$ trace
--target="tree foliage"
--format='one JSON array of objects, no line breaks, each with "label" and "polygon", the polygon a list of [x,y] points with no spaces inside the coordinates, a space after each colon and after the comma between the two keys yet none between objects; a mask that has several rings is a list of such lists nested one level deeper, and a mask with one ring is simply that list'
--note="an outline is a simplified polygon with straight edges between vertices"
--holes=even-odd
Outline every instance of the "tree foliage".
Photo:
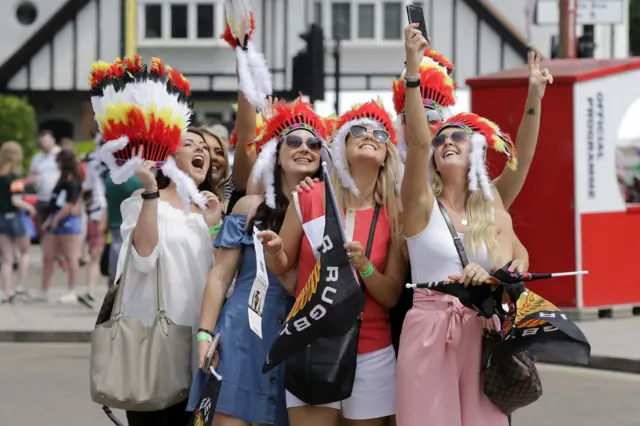
[{"label": "tree foliage", "polygon": [[629,9],[629,40],[630,54],[633,56],[640,56],[640,0],[630,0]]},{"label": "tree foliage", "polygon": [[0,95],[0,143],[6,141],[12,140],[20,143],[23,148],[25,163],[30,159],[37,148],[37,119],[35,110],[31,104],[26,100],[16,96],[8,96]]}]

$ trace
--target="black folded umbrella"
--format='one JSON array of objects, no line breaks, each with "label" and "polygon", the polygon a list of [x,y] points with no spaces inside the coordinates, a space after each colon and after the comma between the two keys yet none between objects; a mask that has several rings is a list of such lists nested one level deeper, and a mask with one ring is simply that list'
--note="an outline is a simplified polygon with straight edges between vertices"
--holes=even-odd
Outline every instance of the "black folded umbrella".
[{"label": "black folded umbrella", "polygon": [[221,381],[219,377],[214,375],[208,375],[207,381],[204,390],[201,395],[200,399],[191,419],[188,424],[188,426],[211,426],[221,386]]},{"label": "black folded umbrella", "polygon": [[270,371],[288,358],[309,345],[319,338],[324,337],[342,336],[349,331],[364,308],[364,296],[356,277],[344,246],[346,240],[340,214],[325,163],[323,163],[323,171],[325,175],[325,224],[323,245],[319,250],[321,254],[307,281],[305,286],[298,296],[276,339],[271,346],[267,359],[263,367],[263,373]]},{"label": "black folded umbrella", "polygon": [[[502,323],[502,340],[493,350],[490,359],[498,360],[526,350],[534,354],[546,354],[562,360],[580,365],[588,364],[590,353],[590,346],[586,337],[575,323],[553,304],[525,287],[525,282],[556,277],[579,275],[589,273],[585,271],[545,274],[508,272],[509,263],[501,269],[495,271],[483,285],[466,287],[452,280],[415,284],[407,284],[407,288],[426,288],[458,297],[463,305],[475,310],[482,316],[489,318],[494,314],[498,315]],[[502,301],[505,293],[508,297],[509,311],[505,312]]]}]

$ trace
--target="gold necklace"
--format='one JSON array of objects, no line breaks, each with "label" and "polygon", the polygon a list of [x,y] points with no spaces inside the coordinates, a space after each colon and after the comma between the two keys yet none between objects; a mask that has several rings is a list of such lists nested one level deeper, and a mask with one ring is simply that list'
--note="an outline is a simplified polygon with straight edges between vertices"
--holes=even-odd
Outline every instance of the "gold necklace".
[{"label": "gold necklace", "polygon": [[[467,212],[461,213],[459,212],[453,208],[451,203],[447,200],[447,202],[449,202],[451,209],[459,215],[461,215],[460,223],[464,226],[468,226],[468,219],[466,213]],[[443,199],[444,199],[446,200],[447,199],[443,197]]]}]

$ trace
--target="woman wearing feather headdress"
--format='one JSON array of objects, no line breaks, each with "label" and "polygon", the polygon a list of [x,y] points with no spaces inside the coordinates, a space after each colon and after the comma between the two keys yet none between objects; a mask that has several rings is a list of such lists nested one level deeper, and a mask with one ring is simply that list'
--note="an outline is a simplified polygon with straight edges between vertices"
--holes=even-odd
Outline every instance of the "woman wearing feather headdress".
[{"label": "woman wearing feather headdress", "polygon": [[[147,67],[137,55],[110,63],[100,62],[94,64],[90,79],[93,110],[105,142],[100,153],[115,184],[123,183],[135,174],[145,187],[121,204],[123,246],[132,248],[119,257],[116,279],[122,276],[125,262],[129,258],[127,285],[123,294],[122,315],[138,318],[148,325],[152,324],[157,314],[156,280],[161,269],[167,316],[177,324],[191,326],[193,333],[193,371],[197,371],[197,350],[195,337],[198,324],[201,297],[213,258],[210,235],[222,216],[220,202],[211,192],[199,192],[198,187],[210,174],[210,153],[206,141],[196,132],[187,130],[191,115],[189,82],[177,71],[153,57]],[[144,412],[126,411],[129,426],[155,424],[187,424],[186,400],[160,411]],[[190,348],[175,348],[182,351]]]},{"label": "woman wearing feather headdress", "polygon": [[[352,395],[347,399],[320,406],[311,406],[287,391],[287,403],[290,421],[293,426],[314,425],[338,425],[341,415],[354,425],[361,424],[386,426],[389,416],[395,415],[395,354],[391,342],[390,325],[387,310],[396,304],[402,288],[407,262],[401,250],[403,243],[400,221],[398,189],[401,177],[401,166],[396,147],[396,133],[391,118],[379,102],[371,101],[354,107],[337,119],[331,150],[334,167],[332,181],[339,209],[346,209],[346,230],[350,260],[362,279],[365,295],[365,304],[358,342],[357,367]],[[274,274],[281,276],[298,265],[297,295],[302,291],[317,260],[317,248],[323,244],[317,237],[323,235],[325,210],[324,185],[307,179],[300,193],[294,194],[294,202],[289,207],[279,236],[273,230],[260,233],[267,251],[274,254],[267,258],[267,264]],[[373,238],[368,252],[370,234]]]},{"label": "woman wearing feather headdress", "polygon": [[[254,244],[253,229],[279,231],[289,204],[292,191],[299,182],[309,176],[317,176],[320,165],[320,149],[327,137],[327,130],[323,119],[316,114],[309,103],[297,100],[291,103],[279,102],[273,105],[273,112],[265,122],[264,130],[255,143],[258,156],[252,174],[264,190],[263,194],[245,196],[236,203],[232,213],[225,218],[214,245],[217,249],[216,262],[210,273],[203,297],[200,327],[213,335],[220,333],[220,360],[217,370],[222,377],[221,391],[218,398],[214,423],[218,425],[259,424],[284,425],[287,419],[284,390],[284,365],[267,374],[262,374],[262,365],[292,304],[289,294],[295,287],[295,272],[288,277],[268,274],[268,291],[262,298],[261,338],[250,327],[248,311],[257,271],[256,247],[263,248]],[[202,373],[195,378],[189,407],[194,410],[204,383]],[[201,341],[199,347],[201,366],[209,348],[210,342]],[[230,284],[236,274],[235,290],[222,306]]]},{"label": "woman wearing feather headdress", "polygon": [[[482,285],[490,272],[515,258],[517,243],[510,217],[503,208],[497,190],[489,179],[486,166],[486,149],[490,147],[506,156],[508,168],[515,169],[517,164],[515,147],[510,138],[493,122],[474,114],[458,114],[433,127],[425,116],[418,71],[427,42],[415,26],[411,25],[404,30],[408,70],[405,76],[405,119],[408,146],[405,173],[402,183],[403,223],[411,262],[412,283],[454,279],[465,285]],[[397,422],[399,426],[420,424],[426,419],[437,425],[486,426],[507,425],[507,417],[489,401],[482,391],[480,380],[482,329],[496,325],[479,318],[476,312],[463,306],[458,298],[428,290],[416,290],[411,308],[405,318],[399,345],[397,390],[398,396]],[[463,265],[463,254],[459,254],[452,234],[456,234],[469,258]],[[438,389],[438,398],[416,398],[433,390]]]}]

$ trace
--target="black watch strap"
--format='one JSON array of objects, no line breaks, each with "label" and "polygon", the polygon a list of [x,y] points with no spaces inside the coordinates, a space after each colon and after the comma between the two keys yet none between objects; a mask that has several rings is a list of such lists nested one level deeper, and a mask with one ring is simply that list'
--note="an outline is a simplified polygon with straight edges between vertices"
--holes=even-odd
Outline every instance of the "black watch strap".
[{"label": "black watch strap", "polygon": [[406,88],[415,88],[420,86],[420,79],[414,80],[415,81],[407,80],[405,77],[404,84]]},{"label": "black watch strap", "polygon": [[160,197],[159,190],[156,190],[148,192],[144,192],[141,194],[141,198],[144,200],[150,200],[155,199]]}]

